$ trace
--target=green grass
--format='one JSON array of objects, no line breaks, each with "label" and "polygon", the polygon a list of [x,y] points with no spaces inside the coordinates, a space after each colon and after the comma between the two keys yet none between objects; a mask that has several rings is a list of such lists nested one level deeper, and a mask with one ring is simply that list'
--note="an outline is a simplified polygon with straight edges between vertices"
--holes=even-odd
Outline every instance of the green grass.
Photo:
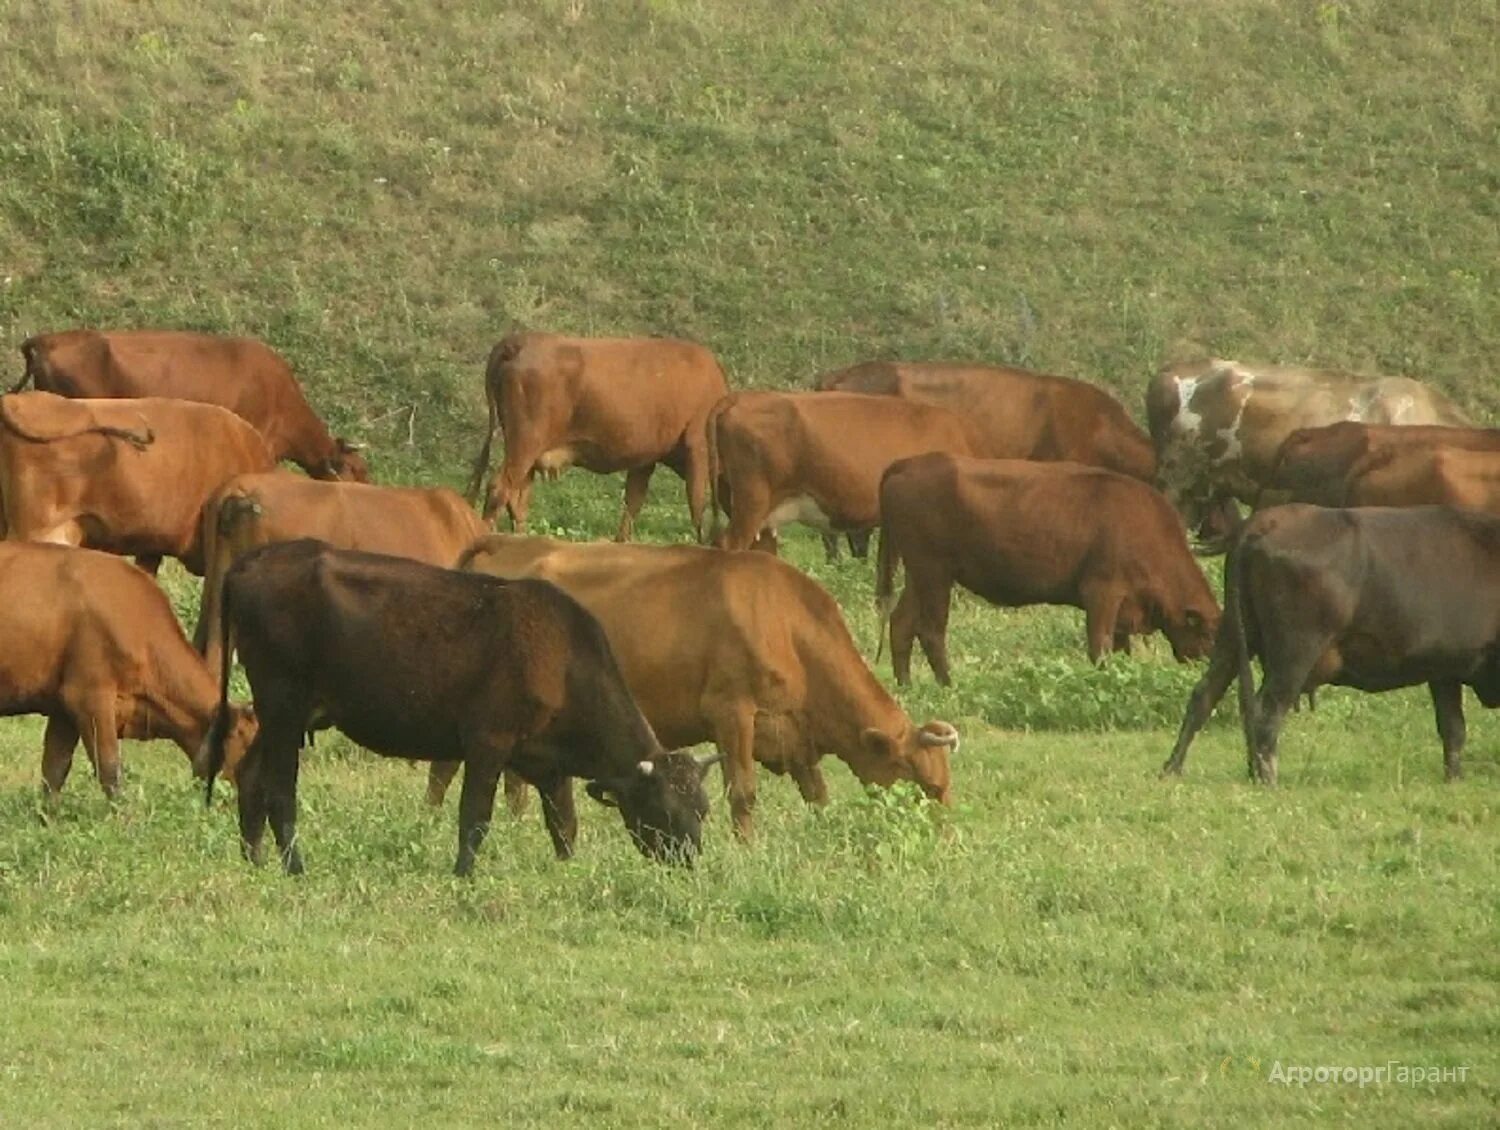
[{"label": "green grass", "polygon": [[[513,327],[692,336],[716,350],[736,385],[801,385],[818,370],[873,356],[994,359],[1099,380],[1138,411],[1145,381],[1164,359],[1192,351],[1430,378],[1482,420],[1500,416],[1493,360],[1500,350],[1500,12],[1491,0],[1274,2],[784,4],[665,0],[328,5],[0,1],[0,345],[71,324],[181,326],[260,335],[288,355],[334,430],[366,440],[382,480],[461,483],[483,432],[482,364],[491,343]],[[1493,721],[1475,708],[1466,781],[1446,787],[1425,693],[1328,693],[1286,727],[1281,789],[1250,788],[1232,707],[1200,739],[1181,784],[1155,779],[1197,670],[1172,664],[1160,642],[1096,671],[1084,662],[1081,613],[997,611],[961,598],[950,637],[956,686],[938,689],[920,658],[905,707],[964,728],[954,810],[933,824],[908,796],[866,796],[835,766],[831,806],[811,814],[785,780],[764,780],[757,844],[735,847],[716,803],[702,867],[679,875],[640,860],[611,813],[587,807],[579,859],[555,865],[536,817],[499,824],[470,884],[450,880],[456,813],[423,810],[420,775],[325,737],[305,760],[302,831],[310,873],[299,883],[240,864],[228,798],[206,813],[175,749],[130,746],[125,803],[111,813],[82,768],[50,826],[35,814],[41,720],[0,723],[0,1121],[7,1125],[1051,1125],[1486,1125],[1500,1106],[1500,792]],[[537,530],[594,537],[614,530],[621,483],[573,474],[535,493]],[[1471,1066],[1463,1085],[1275,1087],[1265,1078],[1282,1064]],[[837,595],[867,656],[875,646],[868,563],[825,564],[801,534],[788,551]],[[663,472],[639,528],[646,541],[687,537],[681,485]],[[167,582],[186,618],[196,599],[178,576]]]}]

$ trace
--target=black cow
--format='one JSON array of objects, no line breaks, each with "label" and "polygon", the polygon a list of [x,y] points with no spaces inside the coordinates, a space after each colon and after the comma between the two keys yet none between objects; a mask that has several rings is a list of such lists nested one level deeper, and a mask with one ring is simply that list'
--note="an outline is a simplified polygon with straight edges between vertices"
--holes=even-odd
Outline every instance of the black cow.
[{"label": "black cow", "polygon": [[[600,625],[582,606],[551,583],[459,573],[400,558],[334,549],[321,542],[305,539],[260,546],[238,558],[225,577],[220,627],[225,657],[237,643],[262,725],[237,774],[241,836],[246,857],[257,863],[268,816],[286,871],[302,871],[295,830],[297,770],[304,736],[313,725],[333,726],[376,753],[416,760],[464,761],[456,874],[467,875],[487,831],[500,773],[510,768],[538,788],[546,826],[559,858],[571,856],[576,827],[570,778],[583,777],[593,799],[617,808],[641,851],[652,858],[690,863],[698,852],[707,799],[700,780],[708,765],[685,752],[665,752],[630,695]],[[202,755],[210,788],[222,764],[228,662],[221,668],[221,706]]]},{"label": "black cow", "polygon": [[[1237,675],[1251,777],[1275,784],[1277,738],[1286,714],[1300,693],[1327,683],[1377,692],[1426,682],[1431,692],[1449,780],[1458,776],[1465,735],[1461,687],[1472,686],[1484,707],[1500,706],[1500,518],[1444,507],[1328,509],[1296,503],[1260,511],[1247,522],[1227,562],[1224,615],[1209,668],[1192,693],[1176,744],[1162,772],[1180,775],[1189,744]],[[1265,672],[1258,694],[1254,692],[1250,658],[1259,655]]]}]

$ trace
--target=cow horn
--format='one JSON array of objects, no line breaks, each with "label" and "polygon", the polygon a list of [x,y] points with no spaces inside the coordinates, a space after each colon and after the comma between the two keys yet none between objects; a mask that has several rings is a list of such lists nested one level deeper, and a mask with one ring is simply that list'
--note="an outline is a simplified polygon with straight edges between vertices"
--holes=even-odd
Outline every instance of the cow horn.
[{"label": "cow horn", "polygon": [[957,753],[960,747],[960,736],[958,730],[949,723],[941,721],[933,721],[925,724],[920,732],[919,743],[925,746],[948,746],[950,753]]},{"label": "cow horn", "polygon": [[723,761],[727,756],[724,751],[720,750],[711,753],[700,755],[692,755],[698,770],[702,773]]},{"label": "cow horn", "polygon": [[643,776],[652,776],[655,770],[655,763],[650,760],[643,760],[638,763],[638,772]]}]

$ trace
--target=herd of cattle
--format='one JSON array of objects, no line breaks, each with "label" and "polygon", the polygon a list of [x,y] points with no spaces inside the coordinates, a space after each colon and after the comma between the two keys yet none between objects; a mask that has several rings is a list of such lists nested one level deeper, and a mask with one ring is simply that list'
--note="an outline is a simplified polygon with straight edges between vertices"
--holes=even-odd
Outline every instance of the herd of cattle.
[{"label": "herd of cattle", "polygon": [[[511,334],[494,346],[485,372],[490,426],[469,485],[479,498],[497,431],[505,449],[479,514],[453,490],[375,486],[357,446],[329,435],[283,358],[254,340],[182,332],[74,330],[27,339],[23,380],[0,404],[0,713],[46,715],[42,777],[49,800],[62,788],[80,739],[107,794],[119,790],[119,738],[174,739],[201,776],[235,781],[243,851],[258,861],[268,823],[287,871],[300,871],[295,792],[300,751],[312,731],[331,726],[378,753],[431,763],[427,796],[436,805],[462,765],[457,871],[471,870],[503,779],[514,810],[534,787],[558,857],[570,855],[576,833],[572,778],[620,814],[638,848],[654,858],[689,862],[699,851],[707,768],[721,761],[735,833],[751,834],[758,764],[791,777],[810,804],[827,799],[818,759],[833,753],[867,784],[907,780],[946,803],[959,733],[943,720],[914,724],[871,672],[830,594],[775,555],[779,527],[801,521],[860,552],[880,527],[874,591],[898,682],[908,683],[914,640],[943,684],[951,680],[945,631],[955,583],[996,605],[1061,604],[1082,608],[1093,661],[1160,630],[1179,660],[1209,657],[1165,770],[1180,773],[1190,740],[1237,677],[1252,774],[1275,781],[1277,732],[1297,696],[1329,682],[1373,690],[1428,683],[1450,777],[1459,773],[1465,684],[1488,706],[1500,705],[1500,516],[1500,430],[1476,428],[1439,392],[1412,380],[1212,360],[1165,367],[1147,389],[1148,436],[1111,394],[1084,381],[989,365],[871,362],[821,376],[814,392],[731,391],[712,352],[690,341]],[[626,474],[624,507],[615,545],[523,536],[533,482],[571,467]],[[658,463],[683,477],[697,545],[626,545]],[[205,580],[194,645],[151,576],[166,555]],[[1228,551],[1223,614],[1192,552]],[[236,654],[249,680],[254,708],[229,703],[229,669]],[[503,509],[516,533],[489,532]],[[1249,664],[1258,655],[1265,673],[1257,693]]]}]

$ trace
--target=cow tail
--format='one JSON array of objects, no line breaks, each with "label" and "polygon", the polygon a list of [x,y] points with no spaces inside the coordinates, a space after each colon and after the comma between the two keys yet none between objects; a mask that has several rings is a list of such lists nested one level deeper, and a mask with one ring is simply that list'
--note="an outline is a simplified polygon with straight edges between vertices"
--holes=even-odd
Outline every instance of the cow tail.
[{"label": "cow tail", "polygon": [[36,338],[28,338],[21,344],[20,349],[24,362],[23,373],[20,380],[8,391],[12,394],[22,391],[34,380],[34,367],[37,342]]},{"label": "cow tail", "polygon": [[895,572],[901,563],[900,551],[893,544],[893,539],[888,525],[882,524],[878,532],[878,543],[876,564],[875,599],[878,619],[876,664],[880,662],[888,633],[888,626],[895,602],[894,597]]},{"label": "cow tail", "polygon": [[720,463],[718,436],[718,421],[726,398],[721,399],[710,411],[705,421],[706,437],[706,459],[708,478],[709,519],[706,528],[706,539],[708,544],[716,544],[722,527],[719,491]]},{"label": "cow tail", "polygon": [[1229,618],[1236,653],[1238,692],[1242,725],[1249,755],[1254,757],[1254,733],[1258,717],[1248,635],[1249,627],[1243,581],[1243,555],[1247,539],[1239,539],[1231,548],[1225,567],[1225,611]]},{"label": "cow tail", "polygon": [[229,700],[229,683],[233,643],[231,616],[231,587],[227,582],[223,585],[220,600],[219,630],[222,655],[219,676],[219,698],[205,742],[201,758],[205,766],[205,805],[211,805],[215,779],[223,767],[225,756],[225,744],[231,724],[231,712]]}]

